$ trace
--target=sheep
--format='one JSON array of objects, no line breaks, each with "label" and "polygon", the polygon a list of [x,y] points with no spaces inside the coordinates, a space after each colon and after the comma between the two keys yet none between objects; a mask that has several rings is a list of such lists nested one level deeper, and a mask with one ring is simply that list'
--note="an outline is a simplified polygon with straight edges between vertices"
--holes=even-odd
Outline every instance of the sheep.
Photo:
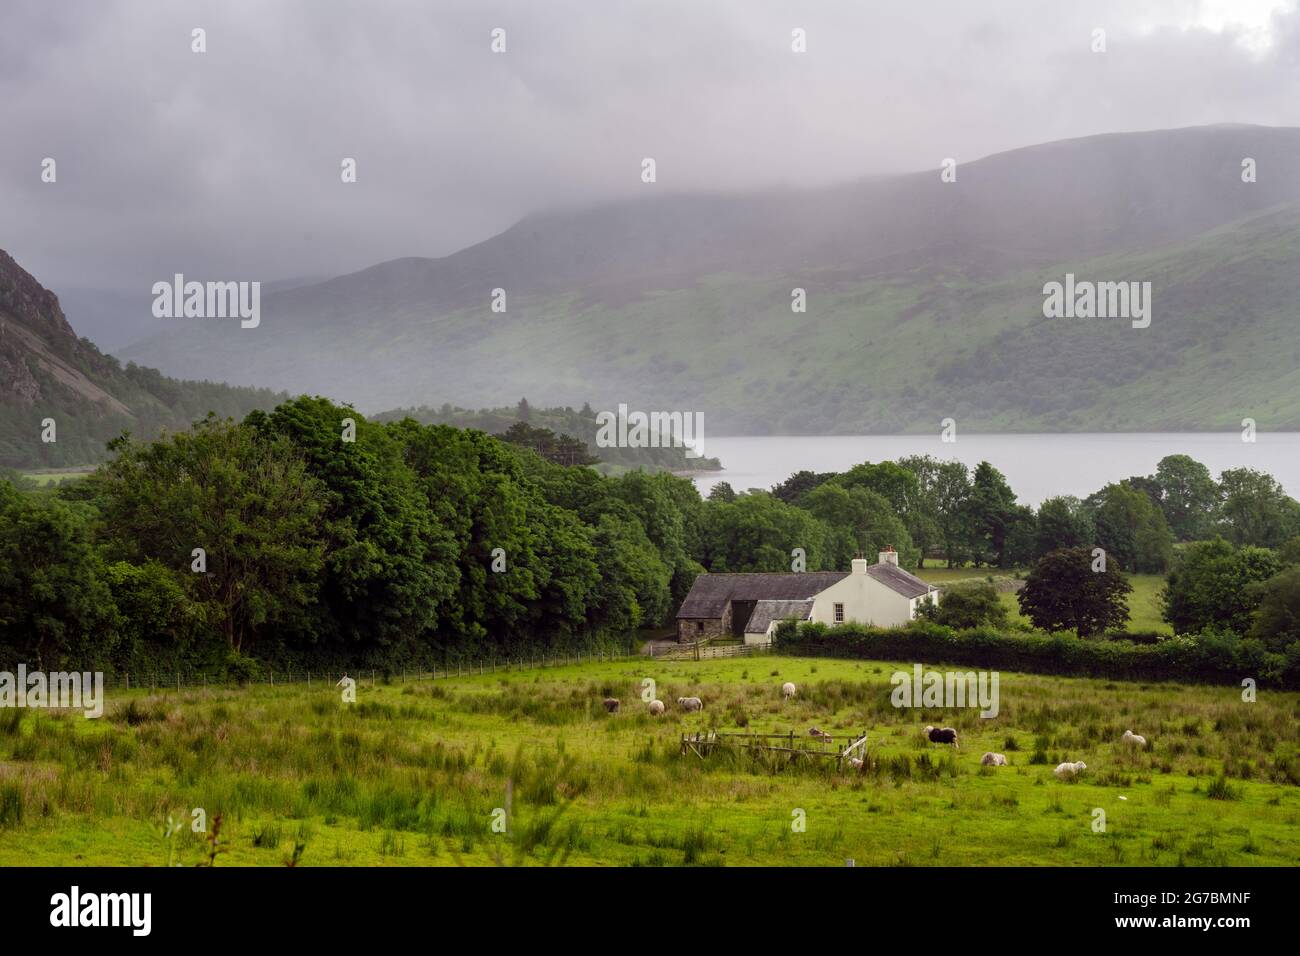
[{"label": "sheep", "polygon": [[792,682],[785,682],[782,687],[782,694],[785,699],[789,699],[794,698],[797,692],[796,685]]},{"label": "sheep", "polygon": [[653,716],[659,716],[664,713],[665,707],[661,700],[656,699],[649,702],[649,713]]},{"label": "sheep", "polygon": [[862,758],[854,757],[850,757],[847,761],[850,767],[856,770],[861,770],[863,766],[864,762]]},{"label": "sheep", "polygon": [[982,755],[980,762],[982,766],[1007,766],[1008,762],[1005,754],[991,752],[987,752]]},{"label": "sheep", "polygon": [[703,705],[702,700],[698,697],[681,697],[676,701],[682,709],[689,712],[702,711]]},{"label": "sheep", "polygon": [[940,743],[951,744],[955,749],[959,749],[957,732],[952,728],[935,728],[932,726],[925,727],[925,733],[929,741],[935,743]]},{"label": "sheep", "polygon": [[603,700],[603,706],[606,712],[613,714],[619,712],[620,703],[618,699],[612,698],[607,698]]},{"label": "sheep", "polygon": [[809,731],[809,736],[819,740],[823,740],[829,742],[833,741],[832,735],[821,730],[813,726]]},{"label": "sheep", "polygon": [[1064,780],[1073,778],[1086,769],[1086,764],[1081,761],[1076,762],[1065,762],[1058,765],[1053,772],[1060,779]]},{"label": "sheep", "polygon": [[1126,730],[1122,736],[1121,741],[1145,750],[1147,744],[1147,739],[1143,736],[1134,734],[1131,730]]}]

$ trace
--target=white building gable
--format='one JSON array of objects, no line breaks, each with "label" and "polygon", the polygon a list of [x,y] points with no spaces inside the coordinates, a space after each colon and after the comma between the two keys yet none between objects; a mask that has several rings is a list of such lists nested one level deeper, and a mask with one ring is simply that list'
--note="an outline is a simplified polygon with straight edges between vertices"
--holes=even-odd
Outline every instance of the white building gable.
[{"label": "white building gable", "polygon": [[864,558],[853,559],[851,573],[836,583],[815,595],[809,620],[831,625],[850,622],[885,627],[901,626],[914,619],[920,606],[927,602],[939,603],[938,589],[899,567],[897,553],[891,549],[880,553],[878,563],[873,565]]}]

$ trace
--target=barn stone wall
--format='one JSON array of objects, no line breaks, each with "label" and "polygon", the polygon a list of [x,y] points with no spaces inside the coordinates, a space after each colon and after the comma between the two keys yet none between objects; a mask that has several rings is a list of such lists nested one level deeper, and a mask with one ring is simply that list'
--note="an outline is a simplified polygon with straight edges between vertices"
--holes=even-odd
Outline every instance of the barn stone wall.
[{"label": "barn stone wall", "polygon": [[[684,618],[677,619],[677,638],[679,643],[687,643],[705,639],[730,637],[731,608],[729,603],[723,618],[708,618],[704,619]],[[700,622],[704,625],[702,631],[697,627]]]}]

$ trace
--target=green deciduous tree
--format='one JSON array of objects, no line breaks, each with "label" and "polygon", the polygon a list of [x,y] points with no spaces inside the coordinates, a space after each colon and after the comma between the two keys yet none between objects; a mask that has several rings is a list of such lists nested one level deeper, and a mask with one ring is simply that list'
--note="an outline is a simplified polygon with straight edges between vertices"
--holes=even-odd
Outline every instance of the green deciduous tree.
[{"label": "green deciduous tree", "polygon": [[967,629],[986,626],[1001,629],[1006,628],[1010,620],[1006,608],[1001,601],[998,593],[991,584],[979,583],[972,585],[960,585],[945,589],[940,602],[937,606],[922,604],[923,613],[939,624],[957,629]]},{"label": "green deciduous tree", "polygon": [[1108,485],[1085,501],[1092,521],[1096,538],[1095,543],[1123,567],[1139,573],[1163,574],[1172,560],[1173,541],[1162,512],[1145,493],[1122,483]]},{"label": "green deciduous tree", "polygon": [[[114,459],[86,481],[100,505],[115,556],[139,564],[153,560],[182,576],[192,574],[194,599],[206,605],[205,619],[218,629],[230,649],[237,652],[259,641],[275,625],[299,632],[307,627],[307,615],[318,599],[325,544],[322,531],[323,487],[311,476],[301,453],[285,438],[261,437],[251,429],[210,418],[185,431],[146,445],[123,440],[113,443]],[[205,551],[206,571],[194,573],[193,550]]]},{"label": "green deciduous tree", "polygon": [[1069,548],[1048,553],[1034,564],[1017,598],[1021,611],[1038,628],[1049,631],[1073,630],[1081,637],[1102,633],[1109,628],[1122,626],[1129,618],[1126,595],[1133,590],[1114,560],[1106,561],[1105,570],[1093,570],[1094,564],[1090,550],[1086,548]]},{"label": "green deciduous tree", "polygon": [[1044,500],[1038,511],[1035,541],[1035,558],[1050,552],[1066,548],[1091,547],[1095,539],[1090,517],[1079,499],[1072,496],[1058,496]]},{"label": "green deciduous tree", "polygon": [[104,565],[93,543],[87,516],[80,507],[68,505],[45,494],[34,496],[18,492],[6,482],[0,481],[0,652],[11,664],[21,662],[40,669],[55,667],[66,660],[77,666],[112,648],[114,610],[111,593],[104,582]]},{"label": "green deciduous tree", "polygon": [[1300,642],[1300,567],[1292,566],[1258,586],[1259,605],[1251,625],[1250,636],[1263,642],[1269,650],[1281,653]]},{"label": "green deciduous tree", "polygon": [[1253,615],[1260,602],[1259,586],[1281,570],[1281,562],[1273,551],[1252,547],[1236,548],[1222,538],[1191,544],[1181,551],[1161,592],[1162,616],[1179,633],[1195,633],[1208,628],[1226,629],[1244,636],[1250,629]]},{"label": "green deciduous tree", "polygon": [[1227,469],[1220,475],[1220,528],[1222,535],[1234,544],[1276,548],[1300,532],[1300,504],[1286,495],[1280,484],[1270,476],[1248,468]]},{"label": "green deciduous tree", "polygon": [[1159,502],[1171,531],[1179,541],[1197,540],[1209,532],[1215,519],[1218,506],[1218,489],[1207,467],[1186,455],[1170,455],[1159,461],[1154,479],[1159,491]]}]

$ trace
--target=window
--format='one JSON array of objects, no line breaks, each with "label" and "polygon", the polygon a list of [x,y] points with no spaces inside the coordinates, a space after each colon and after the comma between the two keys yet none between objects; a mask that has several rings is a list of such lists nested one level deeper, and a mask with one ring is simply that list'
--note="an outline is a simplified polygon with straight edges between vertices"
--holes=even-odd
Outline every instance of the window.
[{"label": "window", "polygon": [[834,606],[833,615],[834,623],[839,624],[844,623],[844,607],[843,603],[835,603]]},{"label": "window", "polygon": [[704,629],[704,621],[699,621],[696,623],[697,633],[703,633]]}]

